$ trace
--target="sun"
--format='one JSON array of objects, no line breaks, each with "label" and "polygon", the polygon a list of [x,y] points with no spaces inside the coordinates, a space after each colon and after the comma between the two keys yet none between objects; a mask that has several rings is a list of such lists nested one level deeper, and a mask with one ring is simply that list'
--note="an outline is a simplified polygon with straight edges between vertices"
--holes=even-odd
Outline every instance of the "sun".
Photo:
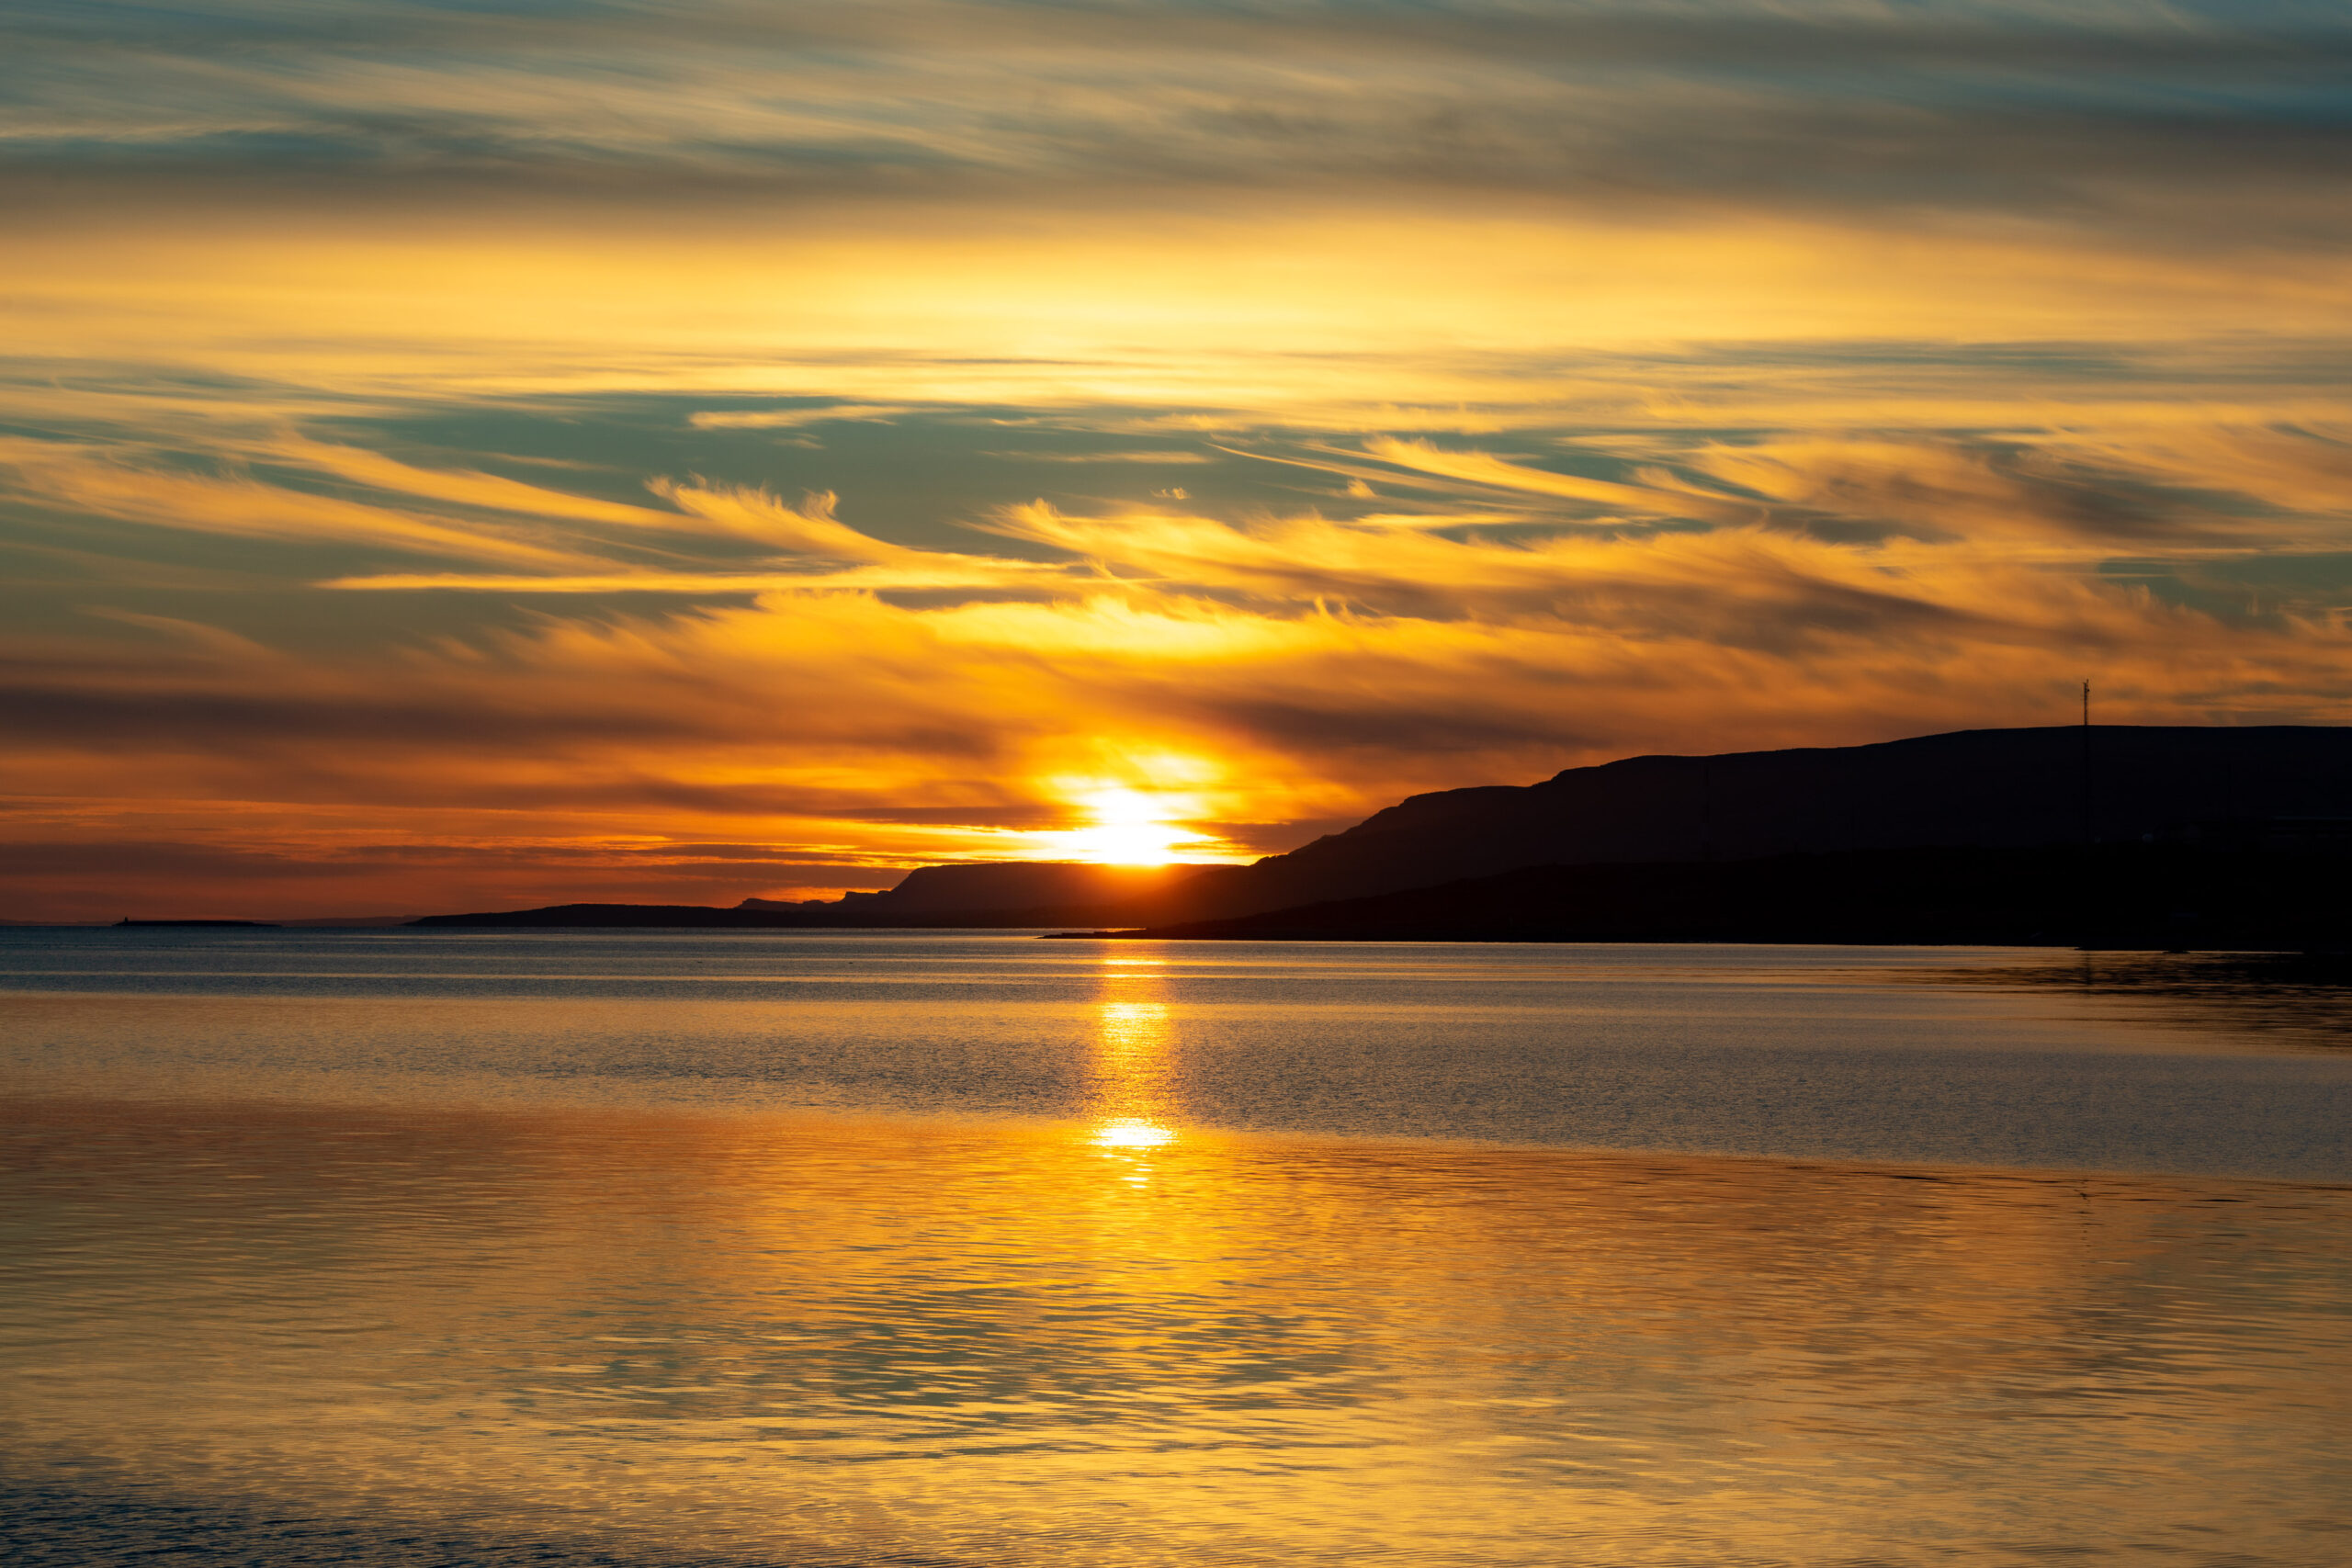
[{"label": "sun", "polygon": [[1123,785],[1090,790],[1078,798],[1093,818],[1093,826],[1070,831],[1061,840],[1073,858],[1104,864],[1162,865],[1175,860],[1178,847],[1196,836],[1169,818],[1166,802]]}]

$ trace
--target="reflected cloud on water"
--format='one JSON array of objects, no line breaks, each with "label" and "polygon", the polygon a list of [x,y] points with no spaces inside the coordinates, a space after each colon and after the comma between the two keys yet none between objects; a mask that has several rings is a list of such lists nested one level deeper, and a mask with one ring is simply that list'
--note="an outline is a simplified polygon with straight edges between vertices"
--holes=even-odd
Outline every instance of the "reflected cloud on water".
[{"label": "reflected cloud on water", "polygon": [[[1011,936],[322,939],[223,943],[96,933],[24,942],[0,980],[0,1517],[59,1562],[123,1562],[217,1540],[223,1562],[286,1562],[332,1534],[337,1562],[413,1568],[423,1539],[466,1563],[1204,1564],[1922,1563],[1983,1568],[2051,1557],[2337,1568],[2352,1434],[2352,1190],[2185,1171],[2345,1179],[2352,1058],[2158,1028],[2143,956],[2016,952],[1069,943]],[[2303,983],[2213,959],[2194,984],[2230,997]],[[1941,961],[1962,983],[1930,990],[1897,976]]]},{"label": "reflected cloud on water", "polygon": [[[0,1340],[26,1349],[0,1456],[89,1561],[164,1546],[183,1506],[244,1540],[243,1519],[344,1519],[348,1562],[402,1563],[401,1539],[461,1526],[498,1543],[568,1541],[602,1562],[729,1552],[729,1561],[1058,1565],[1394,1561],[1491,1568],[1563,1562],[2007,1562],[2145,1544],[2136,1561],[2324,1563],[2346,1525],[2339,1483],[2352,1427],[2346,1194],[2282,1184],[1914,1170],[1175,1134],[1155,1084],[1155,1037],[1118,1013],[1102,1060],[1107,1113],[1085,1133],[951,1123],[55,1102],[17,1107]],[[1103,975],[1103,1006],[1148,1005],[1148,976]]]}]

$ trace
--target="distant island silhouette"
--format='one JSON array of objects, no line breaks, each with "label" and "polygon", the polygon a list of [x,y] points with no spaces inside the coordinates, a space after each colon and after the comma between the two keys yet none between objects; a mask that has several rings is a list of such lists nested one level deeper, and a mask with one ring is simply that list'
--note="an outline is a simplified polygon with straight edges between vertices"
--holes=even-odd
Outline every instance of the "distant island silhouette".
[{"label": "distant island silhouette", "polygon": [[918,868],[889,891],[798,905],[749,898],[734,908],[601,904],[424,918],[416,926],[992,928],[1080,926],[1089,934],[1242,939],[1712,941],[2312,947],[2345,940],[2340,879],[2352,848],[2352,729],[2317,727],[2067,727],[1956,732],[1871,745],[1691,756],[1646,756],[1565,771],[1535,785],[1473,787],[1417,795],[1295,851],[1250,864],[1126,868],[1024,862]]},{"label": "distant island silhouette", "polygon": [[277,923],[246,919],[133,919],[126,917],[115,922],[117,928],[233,928],[270,930],[281,929]]}]

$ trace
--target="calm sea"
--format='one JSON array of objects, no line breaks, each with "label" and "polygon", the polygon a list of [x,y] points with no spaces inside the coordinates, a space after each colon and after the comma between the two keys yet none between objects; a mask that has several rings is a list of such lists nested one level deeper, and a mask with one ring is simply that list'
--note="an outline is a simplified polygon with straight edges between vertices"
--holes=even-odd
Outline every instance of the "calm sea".
[{"label": "calm sea", "polygon": [[1861,1564],[2352,1563],[2352,1028],[2335,991],[2227,961],[2018,952],[1748,947],[1092,943],[1001,933],[1,931],[0,1546],[10,1564]]}]

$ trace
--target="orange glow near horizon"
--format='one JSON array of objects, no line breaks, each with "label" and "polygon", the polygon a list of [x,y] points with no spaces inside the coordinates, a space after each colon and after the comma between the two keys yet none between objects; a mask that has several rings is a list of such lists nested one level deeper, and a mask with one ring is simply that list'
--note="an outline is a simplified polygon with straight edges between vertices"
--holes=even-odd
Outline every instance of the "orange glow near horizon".
[{"label": "orange glow near horizon", "polygon": [[1179,859],[1181,850],[1212,847],[1176,818],[1181,809],[1197,805],[1193,800],[1159,795],[1125,785],[1104,785],[1085,789],[1076,796],[1092,818],[1091,826],[1042,837],[1050,840],[1051,858],[1119,866],[1160,866]]}]

